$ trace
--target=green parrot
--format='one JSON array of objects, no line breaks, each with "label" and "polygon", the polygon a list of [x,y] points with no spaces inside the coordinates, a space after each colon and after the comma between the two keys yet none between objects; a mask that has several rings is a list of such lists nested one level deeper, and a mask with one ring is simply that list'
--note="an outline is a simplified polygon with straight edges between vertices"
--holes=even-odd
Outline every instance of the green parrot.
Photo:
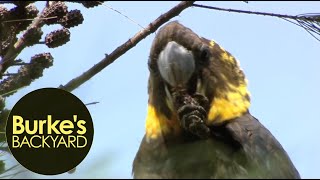
[{"label": "green parrot", "polygon": [[301,179],[299,173],[281,145],[271,133],[254,117],[249,113],[250,101],[250,96],[247,86],[247,81],[238,61],[228,52],[215,42],[199,36],[190,29],[176,21],[172,21],[159,29],[153,42],[150,53],[148,63],[150,74],[148,84],[148,91],[149,95],[146,122],[146,131],[134,160],[132,172],[134,178],[140,179],[153,178],[151,179],[173,178],[177,179],[184,178],[279,178]]}]

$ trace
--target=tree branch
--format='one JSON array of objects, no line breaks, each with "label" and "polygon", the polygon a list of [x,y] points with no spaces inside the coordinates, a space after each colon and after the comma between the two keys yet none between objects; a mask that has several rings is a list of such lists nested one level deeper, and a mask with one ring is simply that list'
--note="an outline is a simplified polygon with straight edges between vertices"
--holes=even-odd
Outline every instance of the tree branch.
[{"label": "tree branch", "polygon": [[[222,8],[209,6],[197,4],[193,4],[194,7],[203,8],[207,9],[223,11],[240,13],[251,14],[267,16],[276,17],[281,18],[287,21],[299,26],[303,28],[311,35],[320,42],[320,38],[315,37],[320,35],[320,15],[319,13],[315,13],[296,15],[287,15],[271,13],[261,12],[250,11],[233,9]],[[289,20],[290,19],[294,20],[298,23],[295,23]]]},{"label": "tree branch", "polygon": [[240,13],[253,14],[258,15],[271,16],[285,18],[289,18],[293,19],[297,17],[297,16],[288,15],[276,14],[272,13],[258,12],[242,10],[234,9],[221,8],[217,7],[210,6],[197,4],[193,4],[194,7],[204,8],[207,9],[223,11],[232,12]]},{"label": "tree branch", "polygon": [[134,36],[123,44],[115,49],[110,55],[108,55],[97,64],[92,67],[81,75],[73,79],[63,86],[59,86],[59,88],[69,91],[72,91],[77,88],[105,68],[112,63],[118,58],[132,48],[143,39],[149,35],[154,32],[162,25],[167,22],[172,18],[178,15],[185,9],[193,5],[194,1],[183,1],[164,14],[163,14],[151,23],[143,30],[139,32]]}]

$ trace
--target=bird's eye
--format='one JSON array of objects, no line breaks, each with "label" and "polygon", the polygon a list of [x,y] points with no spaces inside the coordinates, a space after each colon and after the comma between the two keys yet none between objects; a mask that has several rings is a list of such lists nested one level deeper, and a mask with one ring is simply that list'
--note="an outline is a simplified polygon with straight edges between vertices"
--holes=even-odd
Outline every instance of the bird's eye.
[{"label": "bird's eye", "polygon": [[209,47],[204,45],[204,47],[203,45],[200,49],[200,57],[203,62],[204,60],[204,62],[209,60],[210,56],[210,51]]}]

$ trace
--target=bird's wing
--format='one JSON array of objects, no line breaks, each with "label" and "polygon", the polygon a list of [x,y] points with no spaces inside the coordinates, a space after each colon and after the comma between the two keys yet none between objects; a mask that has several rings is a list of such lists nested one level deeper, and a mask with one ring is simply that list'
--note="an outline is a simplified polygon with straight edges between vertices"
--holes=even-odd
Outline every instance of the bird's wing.
[{"label": "bird's wing", "polygon": [[252,169],[251,173],[252,177],[273,178],[288,178],[293,179],[300,178],[299,174],[286,152],[281,145],[271,133],[268,129],[267,129],[254,117],[249,113],[247,114],[227,123],[226,128],[231,135],[233,139],[240,143],[243,153],[246,157],[248,164]]}]

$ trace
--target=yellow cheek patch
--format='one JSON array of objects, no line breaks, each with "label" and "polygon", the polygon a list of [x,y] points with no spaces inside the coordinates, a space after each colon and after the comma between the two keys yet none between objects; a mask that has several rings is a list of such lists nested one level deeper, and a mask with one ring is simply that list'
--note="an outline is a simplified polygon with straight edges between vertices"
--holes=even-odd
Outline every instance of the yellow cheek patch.
[{"label": "yellow cheek patch", "polygon": [[242,115],[249,109],[250,105],[250,100],[245,96],[249,96],[249,93],[247,89],[246,84],[241,84],[241,85],[237,87],[231,84],[228,84],[230,90],[221,90],[217,90],[217,94],[215,98],[213,100],[211,104],[211,107],[208,114],[208,124],[214,124],[233,119]]},{"label": "yellow cheek patch", "polygon": [[[230,83],[227,84],[227,88],[224,89],[217,87],[216,91],[215,96],[211,103],[211,107],[208,114],[208,125],[218,123],[232,119],[240,116],[244,114],[249,109],[250,105],[250,101],[247,96],[251,95],[247,89],[247,79],[243,79],[239,86],[236,86]],[[218,45],[220,56],[222,61],[226,63],[235,65],[240,68],[234,70],[233,74],[234,73],[240,74],[241,72],[240,66],[238,61],[230,54],[220,46]],[[213,40],[209,43],[212,48],[217,44]],[[228,82],[228,80],[224,74],[221,74],[222,79],[226,82]]]},{"label": "yellow cheek patch", "polygon": [[166,116],[161,113],[157,112],[153,105],[148,104],[147,114],[146,123],[146,134],[147,138],[155,139],[167,134],[179,134],[181,129],[180,130],[180,125],[178,121],[177,116],[175,115],[170,119],[166,118]]}]

